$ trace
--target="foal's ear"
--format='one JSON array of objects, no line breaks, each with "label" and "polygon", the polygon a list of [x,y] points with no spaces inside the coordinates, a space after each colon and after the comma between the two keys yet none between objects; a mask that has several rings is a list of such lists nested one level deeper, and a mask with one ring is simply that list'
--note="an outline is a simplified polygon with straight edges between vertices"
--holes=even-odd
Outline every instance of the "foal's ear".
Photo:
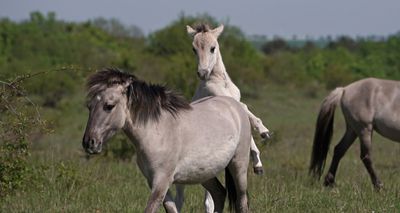
[{"label": "foal's ear", "polygon": [[193,28],[188,25],[186,25],[186,29],[188,34],[189,35],[193,37],[197,32],[197,31],[193,29]]},{"label": "foal's ear", "polygon": [[213,34],[217,39],[223,31],[224,29],[224,25],[221,24],[220,26],[212,30],[211,31],[212,35]]}]

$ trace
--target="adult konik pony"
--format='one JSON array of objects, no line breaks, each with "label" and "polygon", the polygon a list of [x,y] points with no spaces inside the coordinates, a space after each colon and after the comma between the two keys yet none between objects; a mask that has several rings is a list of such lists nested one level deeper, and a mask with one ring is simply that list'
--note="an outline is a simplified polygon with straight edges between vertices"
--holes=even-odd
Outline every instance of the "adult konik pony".
[{"label": "adult konik pony", "polygon": [[353,144],[357,137],[360,139],[360,157],[370,176],[372,183],[376,189],[380,189],[383,185],[377,175],[373,166],[371,157],[372,135],[374,130],[384,137],[400,142],[400,81],[385,80],[373,78],[368,78],[357,81],[345,87],[339,87],[334,90],[327,96],[323,102],[318,116],[311,159],[310,172],[319,178],[322,174],[333,132],[334,113],[336,106],[340,106],[342,110],[346,124],[346,130],[342,138],[335,148],[333,158],[327,175],[325,176],[324,185],[329,186],[334,185],[336,172],[340,161],[350,146]]},{"label": "adult konik pony", "polygon": [[[223,211],[226,194],[237,212],[248,212],[247,181],[251,135],[251,129],[247,114],[240,103],[229,97],[208,97],[189,104],[185,99],[162,86],[149,84],[138,79],[133,75],[114,69],[106,69],[91,75],[87,82],[89,116],[82,144],[86,152],[90,154],[101,153],[103,144],[118,130],[122,129],[131,140],[136,148],[137,156],[137,163],[151,190],[145,212],[150,213],[156,212],[162,202],[166,212],[179,212],[169,190],[170,184],[200,184],[211,193],[215,206],[216,213]],[[221,171],[225,171],[226,190],[215,176]]]}]

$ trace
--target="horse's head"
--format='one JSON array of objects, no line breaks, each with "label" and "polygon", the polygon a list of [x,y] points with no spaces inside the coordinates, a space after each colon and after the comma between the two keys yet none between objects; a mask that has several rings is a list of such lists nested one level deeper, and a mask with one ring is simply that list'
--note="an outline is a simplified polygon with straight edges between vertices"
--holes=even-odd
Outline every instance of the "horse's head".
[{"label": "horse's head", "polygon": [[112,76],[113,72],[108,70],[109,71],[102,71],[95,74],[90,77],[88,83],[88,99],[87,106],[89,110],[89,116],[82,143],[83,147],[87,153],[92,154],[101,153],[103,143],[113,136],[117,130],[123,128],[127,119],[130,114],[129,107],[129,91],[131,80],[129,74],[124,73],[119,76]]},{"label": "horse's head", "polygon": [[217,62],[219,55],[219,45],[217,40],[219,36],[222,32],[225,26],[221,25],[215,29],[211,29],[206,25],[201,25],[195,28],[194,30],[191,26],[187,26],[187,33],[193,37],[193,50],[197,57],[198,61],[198,68],[197,73],[200,79],[205,80],[209,78],[212,71]]}]

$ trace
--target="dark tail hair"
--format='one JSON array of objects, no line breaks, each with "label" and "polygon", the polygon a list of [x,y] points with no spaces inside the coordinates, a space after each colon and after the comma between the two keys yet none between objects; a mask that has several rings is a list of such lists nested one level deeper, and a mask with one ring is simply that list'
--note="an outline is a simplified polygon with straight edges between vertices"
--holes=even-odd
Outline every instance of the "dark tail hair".
[{"label": "dark tail hair", "polygon": [[332,137],[333,131],[334,117],[335,109],[339,102],[343,94],[344,88],[336,88],[325,98],[321,106],[319,114],[317,120],[312,151],[311,161],[309,171],[314,177],[320,178],[322,174],[324,168],[329,147]]},{"label": "dark tail hair", "polygon": [[225,171],[225,183],[228,195],[229,204],[229,208],[230,212],[235,212],[235,206],[237,199],[237,194],[235,184],[232,176],[228,168],[226,168]]}]

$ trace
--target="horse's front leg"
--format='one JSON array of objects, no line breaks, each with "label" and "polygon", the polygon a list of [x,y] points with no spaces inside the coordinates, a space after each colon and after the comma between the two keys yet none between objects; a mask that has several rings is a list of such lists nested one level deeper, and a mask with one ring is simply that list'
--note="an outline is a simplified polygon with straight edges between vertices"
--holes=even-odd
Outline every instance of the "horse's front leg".
[{"label": "horse's front leg", "polygon": [[[160,205],[164,200],[165,197],[166,199],[164,203],[164,206],[169,213],[167,206],[172,206],[173,201],[169,193],[167,196],[168,189],[171,183],[170,178],[163,176],[164,177],[159,176],[159,177],[156,176],[153,180],[149,181],[149,183],[151,190],[151,194],[148,200],[147,205],[145,209],[145,213],[156,213]],[[176,208],[174,204],[173,203],[173,207],[170,208],[172,213],[173,211],[174,206],[176,210]],[[165,206],[166,203],[167,207]]]},{"label": "horse's front leg", "polygon": [[248,108],[246,104],[242,103],[241,103],[243,108],[244,108],[247,113],[248,114],[251,125],[260,135],[263,139],[269,139],[270,137],[270,131],[263,125],[262,120],[254,115]]}]

